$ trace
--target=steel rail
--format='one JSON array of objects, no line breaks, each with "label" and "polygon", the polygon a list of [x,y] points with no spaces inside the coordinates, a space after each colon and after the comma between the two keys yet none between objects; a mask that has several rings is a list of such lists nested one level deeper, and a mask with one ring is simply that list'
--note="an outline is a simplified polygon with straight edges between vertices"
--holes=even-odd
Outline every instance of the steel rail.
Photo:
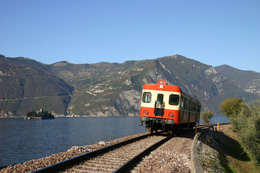
[{"label": "steel rail", "polygon": [[120,142],[92,151],[75,157],[59,162],[54,164],[37,170],[32,172],[33,173],[45,173],[56,172],[60,170],[62,170],[70,166],[74,165],[78,163],[89,159],[97,156],[101,154],[106,153],[116,148],[120,147],[138,140],[143,139],[149,136],[150,136],[150,134],[147,134],[134,138]]}]

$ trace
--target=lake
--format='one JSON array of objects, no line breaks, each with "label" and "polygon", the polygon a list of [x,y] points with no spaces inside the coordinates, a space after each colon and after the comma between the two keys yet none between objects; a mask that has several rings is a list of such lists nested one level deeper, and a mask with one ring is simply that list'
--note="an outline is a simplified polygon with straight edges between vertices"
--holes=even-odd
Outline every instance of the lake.
[{"label": "lake", "polygon": [[96,118],[57,118],[53,120],[35,120],[13,119],[0,119],[0,167],[8,165],[48,156],[52,154],[66,151],[73,146],[80,146],[93,144],[102,141],[108,141],[122,137],[145,132],[145,128],[139,125],[139,117],[118,117]]},{"label": "lake", "polygon": [[[79,146],[90,145],[102,141],[108,141],[122,137],[145,132],[145,126],[139,126],[139,117],[104,117],[96,118],[90,117],[88,118],[57,118],[53,120],[37,120],[11,119],[0,119],[0,167],[40,158],[48,156],[52,154],[66,151],[73,146]],[[227,122],[228,119],[224,116],[214,116],[211,122],[217,121],[221,123]]]}]

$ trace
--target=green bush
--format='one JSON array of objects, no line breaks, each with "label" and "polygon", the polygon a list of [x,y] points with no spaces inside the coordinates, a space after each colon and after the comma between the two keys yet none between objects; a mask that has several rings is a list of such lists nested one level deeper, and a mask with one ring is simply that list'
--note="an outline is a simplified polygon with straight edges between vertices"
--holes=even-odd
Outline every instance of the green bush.
[{"label": "green bush", "polygon": [[250,111],[248,105],[246,103],[242,103],[241,106],[240,113],[239,111],[236,115],[235,112],[233,115],[229,117],[232,124],[233,131],[238,132],[242,129],[244,128],[248,128],[246,126],[248,125],[244,122],[249,116],[250,118]]},{"label": "green bush", "polygon": [[206,109],[206,110],[203,111],[200,116],[202,120],[202,123],[205,124],[209,124],[211,119],[214,115],[214,113]]}]

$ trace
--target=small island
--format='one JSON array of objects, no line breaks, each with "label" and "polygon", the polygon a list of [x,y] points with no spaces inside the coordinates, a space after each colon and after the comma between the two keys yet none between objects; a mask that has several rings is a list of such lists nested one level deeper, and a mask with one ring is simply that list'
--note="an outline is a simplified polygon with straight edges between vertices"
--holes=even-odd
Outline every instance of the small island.
[{"label": "small island", "polygon": [[52,112],[44,111],[42,110],[44,109],[40,109],[40,111],[37,111],[37,112],[33,110],[33,111],[27,113],[26,118],[25,116],[25,120],[29,120],[40,119],[40,120],[47,119],[54,119],[54,116],[50,113]]}]

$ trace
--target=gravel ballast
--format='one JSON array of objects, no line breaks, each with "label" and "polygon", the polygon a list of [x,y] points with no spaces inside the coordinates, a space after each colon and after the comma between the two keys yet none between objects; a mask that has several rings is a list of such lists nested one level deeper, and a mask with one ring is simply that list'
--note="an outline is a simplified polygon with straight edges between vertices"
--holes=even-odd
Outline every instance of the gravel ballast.
[{"label": "gravel ballast", "polygon": [[152,152],[151,152],[149,156],[145,157],[136,168],[131,171],[132,172],[165,172],[191,172],[191,167],[190,163],[191,157],[191,146],[193,141],[194,133],[195,132],[190,132],[188,133],[187,133],[181,137],[174,137],[164,144]]}]

